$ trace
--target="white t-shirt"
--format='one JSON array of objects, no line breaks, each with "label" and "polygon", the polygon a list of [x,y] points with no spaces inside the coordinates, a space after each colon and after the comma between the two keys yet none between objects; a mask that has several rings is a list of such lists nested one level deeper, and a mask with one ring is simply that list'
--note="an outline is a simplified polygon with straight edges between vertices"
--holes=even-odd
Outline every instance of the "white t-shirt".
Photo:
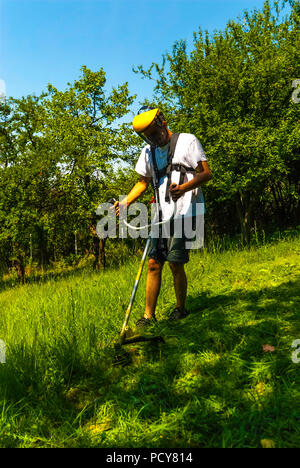
[{"label": "white t-shirt", "polygon": [[[200,161],[207,161],[204,151],[200,142],[194,135],[185,133],[180,133],[176,146],[172,162],[174,164],[182,164],[188,167],[195,169]],[[204,200],[201,187],[189,191],[179,198],[176,204],[176,217],[183,215],[186,217],[196,214],[204,214]],[[139,174],[145,177],[150,177],[154,178],[154,172],[152,162],[152,157],[150,145],[146,145],[143,149],[135,167],[135,171]],[[170,194],[170,202],[165,202],[165,195],[167,184],[167,176],[165,175],[159,180],[159,195],[162,214],[162,220],[170,219],[174,211],[174,204]],[[155,153],[157,165],[159,170],[167,165],[167,160],[169,144],[165,146],[156,148]],[[179,183],[180,171],[172,171],[171,176],[171,183]],[[194,179],[194,173],[189,172],[185,174],[183,183]],[[197,211],[193,210],[193,206],[197,207]]]}]

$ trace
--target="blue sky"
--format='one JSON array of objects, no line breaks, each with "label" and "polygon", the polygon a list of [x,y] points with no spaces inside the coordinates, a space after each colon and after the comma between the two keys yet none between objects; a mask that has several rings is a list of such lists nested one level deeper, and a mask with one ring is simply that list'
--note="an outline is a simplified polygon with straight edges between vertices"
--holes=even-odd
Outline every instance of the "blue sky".
[{"label": "blue sky", "polygon": [[72,82],[79,77],[81,65],[85,65],[94,71],[102,67],[107,75],[107,90],[128,80],[130,92],[137,95],[134,107],[147,96],[151,97],[152,83],[133,73],[132,67],[141,64],[145,67],[150,66],[152,62],[159,62],[163,53],[170,51],[176,40],[185,39],[189,47],[192,47],[193,32],[200,28],[211,31],[223,29],[229,19],[236,19],[245,9],[262,8],[264,0],[109,0],[0,0],[0,84],[4,79],[7,96],[18,97],[29,94],[38,94],[45,90],[48,82],[62,90],[66,88],[68,82]]}]

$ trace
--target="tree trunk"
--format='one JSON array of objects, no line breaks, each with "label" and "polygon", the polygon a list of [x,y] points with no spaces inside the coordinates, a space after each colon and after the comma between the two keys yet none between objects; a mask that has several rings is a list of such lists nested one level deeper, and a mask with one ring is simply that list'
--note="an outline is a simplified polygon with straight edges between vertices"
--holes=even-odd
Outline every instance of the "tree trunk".
[{"label": "tree trunk", "polygon": [[21,254],[17,256],[17,257],[13,262],[14,266],[16,269],[17,274],[20,285],[25,283],[25,268],[23,256]]},{"label": "tree trunk", "polygon": [[78,251],[77,236],[77,232],[75,232],[74,235],[74,248],[75,254],[76,256],[78,255]]},{"label": "tree trunk", "polygon": [[242,193],[240,190],[237,195],[236,202],[236,206],[239,219],[240,223],[242,238],[243,244],[249,244],[250,240],[250,236],[251,224],[253,204],[250,193],[246,192]]},{"label": "tree trunk", "polygon": [[49,258],[48,257],[47,234],[46,236],[46,234],[43,228],[44,227],[40,227],[38,231],[38,238],[39,258],[39,266],[43,269],[48,263]]},{"label": "tree trunk", "polygon": [[106,267],[106,263],[105,248],[106,238],[104,239],[100,239],[97,234],[94,226],[90,226],[90,229],[93,236],[93,247],[95,259],[94,262],[94,269],[103,269]]},{"label": "tree trunk", "polygon": [[105,243],[106,239],[101,239],[94,237],[93,242],[94,240],[94,256],[95,254],[94,268],[98,270],[103,269],[106,267],[105,248]]}]

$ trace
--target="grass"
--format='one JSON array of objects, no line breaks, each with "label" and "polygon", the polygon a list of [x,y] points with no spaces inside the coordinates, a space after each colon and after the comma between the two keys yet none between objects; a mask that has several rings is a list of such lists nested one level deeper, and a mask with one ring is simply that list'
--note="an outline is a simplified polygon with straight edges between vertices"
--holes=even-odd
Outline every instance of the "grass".
[{"label": "grass", "polygon": [[[3,282],[0,294],[0,338],[6,342],[6,364],[0,364],[0,447],[149,447],[153,448],[194,447],[260,447],[263,439],[272,440],[275,447],[300,447],[300,365],[292,361],[292,341],[300,338],[299,263],[300,243],[299,236],[257,244],[247,249],[218,247],[193,253],[186,270],[189,284],[187,306],[192,313],[180,323],[169,324],[167,317],[175,301],[171,273],[166,265],[163,274],[163,282],[157,308],[158,323],[152,331],[165,337],[165,345],[152,343],[128,345],[134,363],[125,368],[112,366],[113,344],[120,330],[140,259],[134,257],[125,265],[97,274],[86,268],[19,286]],[[130,324],[134,323],[144,310],[145,294],[145,271],[136,298]],[[263,352],[264,344],[274,346],[274,352]]]}]

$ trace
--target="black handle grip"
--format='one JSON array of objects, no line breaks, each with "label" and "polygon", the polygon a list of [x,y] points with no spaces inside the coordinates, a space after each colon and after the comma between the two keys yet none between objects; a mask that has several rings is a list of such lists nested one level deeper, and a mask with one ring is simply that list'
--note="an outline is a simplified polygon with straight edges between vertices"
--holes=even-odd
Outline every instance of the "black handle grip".
[{"label": "black handle grip", "polygon": [[108,201],[108,203],[110,203],[114,205],[114,204],[117,200],[114,198],[110,198]]}]

